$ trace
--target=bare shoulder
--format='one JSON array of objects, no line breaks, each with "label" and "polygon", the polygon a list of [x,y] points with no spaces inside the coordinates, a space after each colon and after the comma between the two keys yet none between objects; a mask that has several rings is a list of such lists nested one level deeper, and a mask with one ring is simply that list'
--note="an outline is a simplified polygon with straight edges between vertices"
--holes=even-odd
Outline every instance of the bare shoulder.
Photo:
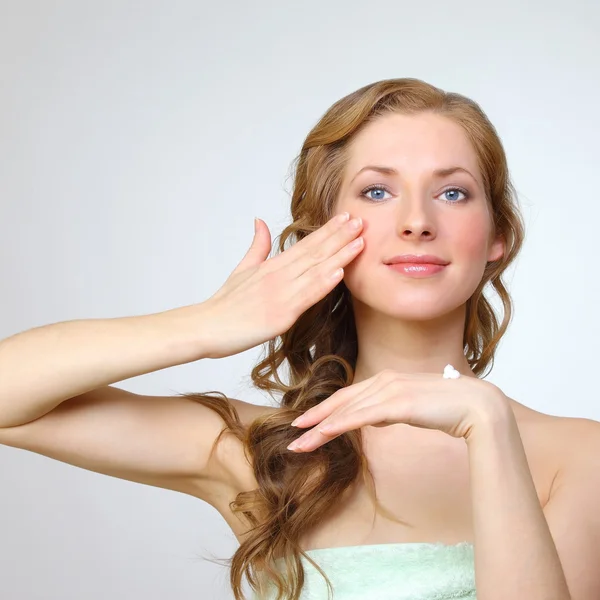
[{"label": "bare shoulder", "polygon": [[564,453],[566,463],[565,466],[574,465],[580,465],[587,462],[591,459],[597,462],[600,457],[600,422],[590,418],[576,417],[550,416],[550,421],[549,430],[556,436],[555,439]]},{"label": "bare shoulder", "polygon": [[519,426],[520,432],[524,442],[535,448],[539,452],[544,454],[557,466],[557,471],[589,459],[593,455],[600,457],[600,422],[590,418],[553,415],[541,412],[509,399]]},{"label": "bare shoulder", "polygon": [[[551,506],[560,507],[566,502],[577,510],[582,519],[588,509],[597,516],[596,504],[600,487],[600,422],[590,418],[547,415],[541,414],[538,421],[544,424],[539,430],[544,433],[540,436],[540,454],[545,453],[544,463],[549,467],[552,477],[543,508],[546,512]],[[551,499],[557,499],[558,504],[552,504]],[[585,518],[591,523],[591,518],[588,514]],[[592,506],[586,505],[592,500]],[[553,508],[560,512],[561,508]]]}]

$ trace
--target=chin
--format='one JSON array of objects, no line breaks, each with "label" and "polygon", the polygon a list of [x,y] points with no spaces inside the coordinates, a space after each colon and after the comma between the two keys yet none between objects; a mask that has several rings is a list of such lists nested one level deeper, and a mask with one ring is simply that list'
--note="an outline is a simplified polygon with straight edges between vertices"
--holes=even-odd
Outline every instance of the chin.
[{"label": "chin", "polygon": [[441,318],[455,311],[462,303],[454,302],[446,295],[440,298],[440,294],[431,293],[418,295],[409,293],[400,295],[389,290],[374,297],[370,294],[357,295],[350,290],[354,299],[354,306],[355,312],[376,312],[391,318],[408,321],[428,321]]},{"label": "chin", "polygon": [[410,280],[406,286],[401,283],[393,284],[386,278],[360,277],[354,272],[348,280],[344,279],[346,285],[353,298],[354,307],[355,311],[375,311],[393,318],[410,321],[426,321],[438,319],[454,312],[466,302],[472,292],[468,290],[457,290],[455,286],[440,284],[431,285],[432,282]]},{"label": "chin", "polygon": [[438,302],[426,303],[427,302],[417,303],[396,302],[385,306],[372,306],[372,309],[387,315],[392,318],[404,321],[420,321],[422,322],[435,320],[443,317],[453,312],[456,308],[455,306],[442,305]]}]

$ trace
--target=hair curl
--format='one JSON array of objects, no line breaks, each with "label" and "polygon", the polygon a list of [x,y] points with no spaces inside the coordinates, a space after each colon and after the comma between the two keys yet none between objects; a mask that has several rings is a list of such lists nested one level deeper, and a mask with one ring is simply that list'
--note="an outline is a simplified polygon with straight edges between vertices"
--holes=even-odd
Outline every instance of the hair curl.
[{"label": "hair curl", "polygon": [[[360,429],[344,433],[311,453],[291,453],[285,449],[298,433],[288,425],[295,418],[352,382],[357,356],[357,339],[350,294],[342,280],[328,295],[304,312],[287,332],[267,342],[268,352],[251,371],[252,382],[258,389],[282,393],[281,409],[244,427],[228,398],[219,392],[181,394],[214,409],[226,423],[224,429],[241,440],[253,467],[258,489],[239,494],[229,508],[246,518],[251,529],[228,563],[231,567],[230,582],[236,600],[243,600],[242,581],[244,576],[261,598],[268,584],[277,590],[276,600],[298,600],[306,577],[300,558],[301,554],[324,576],[331,593],[333,587],[324,572],[299,546],[300,535],[318,525],[361,474],[377,510],[393,519],[377,501],[372,475],[363,456]],[[485,377],[493,367],[495,351],[512,318],[512,301],[501,277],[517,256],[524,241],[524,224],[508,169],[506,155],[496,129],[476,102],[460,94],[447,92],[418,79],[402,78],[379,81],[362,87],[334,103],[311,130],[294,162],[296,167],[291,202],[292,221],[279,236],[278,253],[284,252],[288,239],[295,243],[325,224],[332,217],[348,156],[348,147],[358,132],[378,117],[389,113],[416,114],[426,111],[445,116],[462,126],[476,153],[493,222],[492,235],[502,235],[506,244],[503,258],[488,263],[480,284],[467,302],[463,345],[468,362],[475,375]],[[503,303],[503,319],[501,324],[483,290],[489,282]],[[286,360],[289,368],[289,383],[282,382],[277,370]],[[283,557],[285,567],[280,570],[274,560]]]}]

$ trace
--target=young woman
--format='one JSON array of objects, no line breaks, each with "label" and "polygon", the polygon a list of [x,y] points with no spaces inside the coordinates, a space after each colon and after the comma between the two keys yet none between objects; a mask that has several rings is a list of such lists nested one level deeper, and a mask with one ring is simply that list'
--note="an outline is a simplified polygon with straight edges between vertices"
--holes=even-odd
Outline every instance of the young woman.
[{"label": "young woman", "polygon": [[[271,239],[267,225],[258,219],[251,248],[220,290],[201,304],[138,317],[68,321],[16,334],[0,343],[0,443],[36,452],[92,471],[190,494],[218,509],[241,543],[231,561],[231,583],[236,598],[241,599],[244,575],[258,598],[324,598],[332,591],[334,599],[475,598],[482,600],[589,600],[600,597],[600,510],[600,422],[552,416],[525,407],[482,378],[493,364],[495,351],[510,322],[512,303],[501,277],[522,247],[524,232],[501,141],[480,107],[470,99],[414,79],[390,79],[365,86],[334,103],[308,135],[297,161],[291,208],[292,222],[282,233],[277,255],[270,257]],[[124,379],[200,359],[230,356],[268,341],[268,354],[251,372],[257,388],[283,394],[279,408],[256,406],[215,392],[168,397],[136,395],[111,385]],[[483,292],[490,285],[498,294],[505,310],[501,323]],[[287,383],[278,371],[286,363]]]}]

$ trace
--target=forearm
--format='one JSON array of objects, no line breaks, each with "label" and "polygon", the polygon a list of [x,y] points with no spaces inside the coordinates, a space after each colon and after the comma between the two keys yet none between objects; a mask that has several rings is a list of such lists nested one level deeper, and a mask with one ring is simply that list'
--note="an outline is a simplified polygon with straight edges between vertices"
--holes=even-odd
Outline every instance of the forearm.
[{"label": "forearm", "polygon": [[570,596],[558,554],[537,495],[516,421],[509,406],[479,424],[468,438],[472,506],[475,537],[475,563],[477,600],[569,600]]},{"label": "forearm", "polygon": [[203,304],[198,304],[149,315],[103,319],[74,320],[42,326],[22,332],[0,341],[0,428],[28,422],[45,414],[67,399],[97,388],[150,372],[200,359],[207,355],[207,340],[203,339]]}]

